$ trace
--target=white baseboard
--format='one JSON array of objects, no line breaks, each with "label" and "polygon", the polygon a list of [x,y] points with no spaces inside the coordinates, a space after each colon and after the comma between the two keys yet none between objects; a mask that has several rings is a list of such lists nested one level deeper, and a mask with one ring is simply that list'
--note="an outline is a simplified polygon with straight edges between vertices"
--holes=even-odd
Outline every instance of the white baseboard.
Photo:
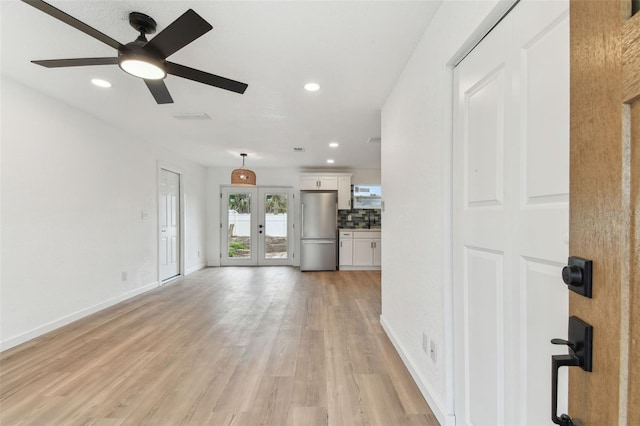
[{"label": "white baseboard", "polygon": [[426,383],[422,381],[413,365],[412,361],[396,338],[391,328],[382,315],[380,317],[380,322],[384,330],[397,351],[423,396],[441,425],[446,426],[455,426],[455,416],[451,414],[446,413],[439,399],[435,395],[432,389]]},{"label": "white baseboard", "polygon": [[337,267],[339,268],[338,269],[342,271],[348,271],[367,270],[381,270],[381,266],[355,266],[341,265]]},{"label": "white baseboard", "polygon": [[186,269],[185,274],[185,276],[197,271],[205,268],[206,267],[207,267],[206,263],[202,263],[202,264],[197,265],[190,268]]},{"label": "white baseboard", "polygon": [[27,332],[0,342],[0,352],[4,351],[40,336],[97,312],[107,308],[128,299],[159,287],[159,282],[154,282],[130,291],[114,298],[105,301],[50,322],[41,326],[35,328]]}]

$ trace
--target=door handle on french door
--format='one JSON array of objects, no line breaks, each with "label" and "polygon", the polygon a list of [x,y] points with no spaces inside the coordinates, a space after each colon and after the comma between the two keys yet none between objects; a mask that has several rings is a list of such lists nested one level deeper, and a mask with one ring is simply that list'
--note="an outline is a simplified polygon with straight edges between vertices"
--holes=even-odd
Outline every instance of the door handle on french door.
[{"label": "door handle on french door", "polygon": [[558,339],[552,339],[550,343],[560,345],[567,345],[570,353],[566,355],[552,355],[552,383],[551,420],[556,424],[563,426],[579,426],[580,422],[573,420],[568,414],[563,414],[559,417],[557,416],[558,394],[558,370],[564,366],[570,367],[575,366],[581,367],[584,371],[591,372],[592,368],[593,327],[575,316],[570,316],[569,321],[568,340]]}]

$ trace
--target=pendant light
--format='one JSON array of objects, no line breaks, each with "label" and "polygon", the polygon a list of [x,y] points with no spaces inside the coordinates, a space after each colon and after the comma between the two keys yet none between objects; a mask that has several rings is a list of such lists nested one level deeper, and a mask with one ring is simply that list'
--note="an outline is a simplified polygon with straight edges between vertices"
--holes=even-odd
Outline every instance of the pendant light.
[{"label": "pendant light", "polygon": [[251,170],[245,168],[245,159],[248,155],[245,153],[240,153],[243,159],[241,168],[233,170],[231,174],[231,184],[235,185],[256,186],[256,174]]}]

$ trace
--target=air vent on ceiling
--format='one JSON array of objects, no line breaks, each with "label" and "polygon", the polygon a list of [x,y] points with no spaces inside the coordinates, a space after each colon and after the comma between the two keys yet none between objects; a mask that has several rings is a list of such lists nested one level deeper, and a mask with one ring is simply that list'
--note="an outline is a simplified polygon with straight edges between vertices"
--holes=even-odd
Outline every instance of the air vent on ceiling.
[{"label": "air vent on ceiling", "polygon": [[174,113],[176,114],[172,114],[172,117],[178,120],[211,120],[211,117],[207,115],[209,114],[203,113]]},{"label": "air vent on ceiling", "polygon": [[294,152],[305,152],[305,148],[301,147],[295,147],[293,148]]},{"label": "air vent on ceiling", "polygon": [[367,143],[373,143],[377,144],[381,143],[381,138],[379,137],[370,137],[367,141]]}]

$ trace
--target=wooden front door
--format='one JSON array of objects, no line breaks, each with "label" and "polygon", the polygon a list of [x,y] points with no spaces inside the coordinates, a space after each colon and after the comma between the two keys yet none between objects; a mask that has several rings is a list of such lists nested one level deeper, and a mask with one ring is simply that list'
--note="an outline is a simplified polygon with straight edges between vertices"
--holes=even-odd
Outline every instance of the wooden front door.
[{"label": "wooden front door", "polygon": [[594,326],[593,372],[586,372],[572,367],[569,375],[569,415],[584,425],[640,424],[640,319],[639,256],[640,226],[638,222],[640,205],[640,110],[637,100],[640,96],[640,15],[631,16],[631,0],[592,1],[570,0],[571,78],[570,254],[593,260],[593,298],[587,299],[574,293],[570,294],[570,313]]}]

